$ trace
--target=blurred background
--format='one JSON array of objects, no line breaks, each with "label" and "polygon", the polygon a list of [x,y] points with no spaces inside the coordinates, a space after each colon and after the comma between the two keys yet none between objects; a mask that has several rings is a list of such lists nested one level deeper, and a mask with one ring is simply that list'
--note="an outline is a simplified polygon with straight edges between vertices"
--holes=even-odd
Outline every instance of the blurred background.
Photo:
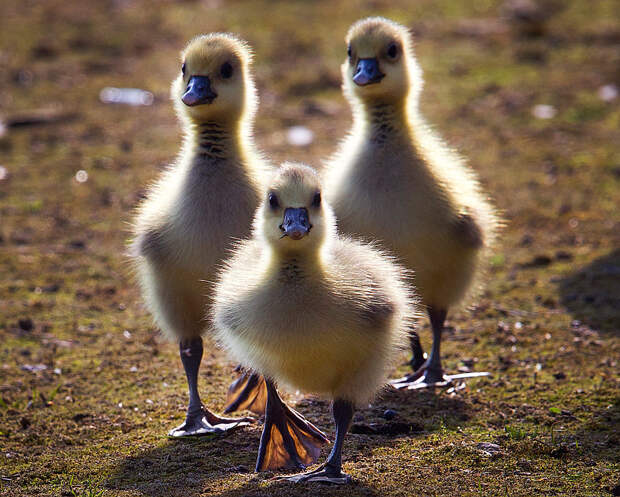
[{"label": "blurred background", "polygon": [[[411,28],[425,79],[421,111],[442,136],[466,157],[509,223],[492,259],[488,289],[474,308],[453,314],[444,344],[448,369],[494,371],[494,378],[471,381],[465,390],[411,395],[391,392],[360,414],[349,448],[348,470],[359,482],[353,490],[358,495],[473,494],[531,495],[532,491],[561,495],[619,494],[618,475],[620,280],[620,3],[615,0],[560,0],[272,1],[7,0],[0,3],[0,446],[1,495],[298,495],[280,484],[260,487],[264,477],[251,474],[261,427],[217,441],[168,441],[162,436],[183,417],[185,397],[183,374],[174,345],[161,341],[140,301],[124,253],[131,214],[146,186],[177,154],[181,136],[169,97],[169,85],[180,69],[179,52],[194,35],[212,31],[234,31],[255,47],[254,71],[261,101],[256,124],[257,143],[274,161],[299,160],[316,166],[334,150],[351,123],[349,108],[340,91],[340,66],[346,55],[344,37],[350,24],[367,15],[387,16]],[[201,371],[205,402],[221,407],[232,369],[219,352],[207,353]],[[323,426],[329,426],[329,406],[317,399],[298,399],[297,408]],[[399,413],[400,428],[372,434],[387,407]],[[422,340],[429,347],[431,335],[424,323]],[[315,495],[333,495],[321,487]]]}]

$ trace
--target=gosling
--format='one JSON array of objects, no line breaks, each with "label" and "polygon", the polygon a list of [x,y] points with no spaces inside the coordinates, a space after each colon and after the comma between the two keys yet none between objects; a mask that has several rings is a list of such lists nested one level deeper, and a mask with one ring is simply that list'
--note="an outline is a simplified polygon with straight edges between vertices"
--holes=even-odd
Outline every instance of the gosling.
[{"label": "gosling", "polygon": [[202,405],[197,388],[198,373],[203,352],[204,311],[209,302],[210,282],[234,240],[250,235],[251,222],[263,189],[260,178],[269,167],[255,149],[251,131],[257,100],[253,79],[250,72],[251,54],[248,44],[229,34],[215,33],[194,38],[183,51],[181,69],[171,88],[171,97],[185,133],[185,139],[177,160],[149,189],[146,198],[139,207],[135,220],[132,247],[137,274],[146,304],[163,333],[180,343],[180,354],[189,386],[189,403],[185,422],[168,433],[170,437],[192,436],[220,432],[247,424],[248,419],[225,418],[218,416]]},{"label": "gosling", "polygon": [[384,18],[374,17],[359,21],[351,27],[346,37],[348,56],[342,67],[344,93],[353,110],[354,122],[352,130],[326,168],[326,197],[332,205],[342,232],[379,241],[415,273],[415,284],[429,315],[433,334],[433,346],[426,362],[416,334],[411,337],[413,374],[394,382],[397,388],[421,388],[431,386],[444,386],[456,378],[485,375],[489,373],[468,373],[450,376],[444,374],[440,354],[441,335],[448,310],[460,302],[479,285],[481,270],[496,237],[498,217],[487,197],[482,191],[474,172],[429,129],[419,111],[419,97],[422,86],[422,74],[413,52],[411,38],[405,27]]},{"label": "gosling", "polygon": [[287,443],[286,424],[294,425],[276,397],[275,382],[333,399],[332,411],[336,426],[336,441],[327,460],[318,470],[289,477],[292,481],[322,481],[340,484],[350,482],[350,477],[342,472],[341,454],[343,441],[351,422],[355,405],[368,401],[385,382],[390,366],[404,343],[415,316],[416,302],[408,289],[405,271],[373,246],[337,236],[333,212],[321,199],[321,186],[317,174],[306,165],[284,164],[274,178],[255,218],[253,238],[240,244],[227,262],[215,290],[213,310],[213,321],[217,337],[237,361],[265,375],[268,393],[265,426],[260,442],[258,471],[275,425]]}]

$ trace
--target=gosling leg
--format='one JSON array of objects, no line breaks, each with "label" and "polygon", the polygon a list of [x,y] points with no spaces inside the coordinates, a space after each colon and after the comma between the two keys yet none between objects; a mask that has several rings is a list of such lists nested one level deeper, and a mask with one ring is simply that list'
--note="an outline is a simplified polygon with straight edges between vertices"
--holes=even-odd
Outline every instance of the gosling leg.
[{"label": "gosling leg", "polygon": [[180,355],[187,379],[189,391],[189,402],[185,422],[169,432],[169,436],[173,438],[204,435],[224,432],[231,429],[249,425],[250,418],[225,418],[217,416],[203,406],[199,396],[197,385],[199,369],[203,353],[203,342],[201,337],[180,341]]},{"label": "gosling leg", "polygon": [[329,442],[325,434],[284,403],[278,395],[275,385],[271,380],[265,379],[267,397],[264,428],[261,437],[256,467],[256,472],[289,468],[296,468],[303,469],[317,460],[320,455],[321,446]]},{"label": "gosling leg", "polygon": [[477,377],[490,376],[489,372],[479,372],[463,373],[452,375],[445,375],[441,363],[441,357],[440,352],[441,338],[447,311],[443,309],[437,309],[429,307],[428,312],[433,333],[433,343],[430,355],[426,362],[416,371],[412,374],[390,382],[396,389],[418,389],[434,387],[442,387],[451,384],[453,380]]},{"label": "gosling leg", "polygon": [[350,427],[354,411],[354,407],[352,403],[348,401],[340,399],[336,399],[333,403],[332,408],[333,415],[336,426],[336,440],[327,461],[314,471],[283,478],[296,483],[311,482],[320,482],[336,484],[346,484],[351,482],[351,477],[342,472],[342,461],[341,456],[344,439]]},{"label": "gosling leg", "polygon": [[441,363],[441,359],[440,350],[442,333],[447,313],[447,311],[442,309],[439,310],[429,307],[428,312],[433,333],[433,342],[430,355],[428,359],[428,363],[423,377],[426,383],[431,384],[436,384],[436,386],[444,386],[440,383],[448,384],[450,381],[445,375]]},{"label": "gosling leg", "polygon": [[425,364],[426,359],[420,340],[418,333],[413,329],[411,329],[409,337],[412,353],[412,357],[409,363],[411,367],[414,372],[421,368]]}]

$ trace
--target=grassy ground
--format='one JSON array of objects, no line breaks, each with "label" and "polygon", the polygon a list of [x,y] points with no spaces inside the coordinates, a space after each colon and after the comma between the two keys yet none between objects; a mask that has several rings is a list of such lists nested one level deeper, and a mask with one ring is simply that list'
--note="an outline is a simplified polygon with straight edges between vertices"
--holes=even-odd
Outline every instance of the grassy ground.
[{"label": "grassy ground", "polygon": [[[560,2],[541,37],[524,36],[495,1],[461,2],[443,0],[342,2],[192,1],[28,1],[0,3],[0,115],[6,124],[0,143],[0,289],[0,495],[53,495],[190,496],[337,495],[618,495],[620,479],[620,409],[618,372],[620,316],[620,112],[619,99],[604,101],[597,95],[601,85],[620,84],[620,9],[614,0]],[[128,219],[145,186],[176,153],[180,134],[168,98],[168,84],[179,69],[178,50],[195,34],[216,30],[237,31],[257,49],[255,69],[262,101],[257,127],[259,144],[275,159],[296,159],[316,164],[332,150],[351,122],[339,88],[339,66],[345,55],[343,37],[351,21],[378,12],[411,26],[426,79],[422,110],[444,136],[468,157],[510,222],[495,256],[487,290],[473,310],[452,313],[444,347],[447,367],[493,371],[492,378],[469,381],[465,390],[415,393],[386,392],[376,403],[360,411],[345,447],[345,468],[356,480],[350,488],[291,486],[252,472],[261,425],[222,437],[188,441],[169,441],[164,434],[182,420],[186,401],[185,381],[176,346],[160,340],[140,300],[123,255]],[[204,402],[220,409],[233,368],[217,350],[207,348],[200,380]],[[98,91],[106,85],[143,87],[156,94],[153,106],[133,108],[100,104]],[[298,399],[297,408],[328,431],[332,430],[328,403],[315,399]],[[307,149],[287,146],[283,129],[297,123],[312,128],[317,138]],[[553,119],[536,119],[530,111],[537,104],[553,105],[557,112]],[[23,124],[43,110],[54,119],[46,124]],[[381,416],[388,407],[399,413],[390,423]],[[428,348],[431,336],[425,323],[420,335]],[[74,180],[78,169],[89,173],[86,183]],[[45,365],[42,371],[24,371],[25,365]],[[364,434],[373,422],[381,434]]]}]

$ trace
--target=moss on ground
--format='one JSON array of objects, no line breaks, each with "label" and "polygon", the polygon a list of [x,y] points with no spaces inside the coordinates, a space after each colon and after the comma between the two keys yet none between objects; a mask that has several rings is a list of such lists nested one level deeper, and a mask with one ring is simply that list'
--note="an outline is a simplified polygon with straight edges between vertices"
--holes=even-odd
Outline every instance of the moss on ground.
[{"label": "moss on ground", "polygon": [[[55,495],[181,496],[346,495],[611,495],[619,490],[620,400],[618,378],[620,315],[620,148],[620,99],[603,101],[598,88],[618,82],[618,4],[612,0],[572,1],[551,15],[543,37],[524,37],[504,18],[498,1],[460,2],[443,0],[348,2],[143,2],[49,2],[2,2],[0,12],[0,117],[7,123],[24,113],[46,109],[62,117],[47,125],[8,128],[0,140],[0,163],[9,174],[0,181],[0,494],[10,496]],[[175,346],[161,341],[141,303],[123,254],[130,215],[145,186],[176,153],[180,136],[168,97],[168,85],[178,69],[178,51],[194,34],[216,30],[237,31],[256,48],[255,69],[262,101],[257,127],[259,144],[276,160],[293,159],[316,165],[332,150],[351,122],[339,89],[344,35],[350,22],[370,14],[384,14],[412,27],[426,80],[422,110],[448,141],[467,156],[509,222],[495,256],[487,290],[472,310],[452,313],[444,347],[447,367],[493,371],[493,377],[469,381],[464,390],[411,393],[389,391],[357,415],[356,424],[386,426],[383,411],[395,409],[401,428],[391,435],[350,434],[345,445],[345,468],[356,480],[350,488],[291,486],[252,472],[261,425],[224,436],[192,441],[169,441],[164,434],[182,419],[186,400],[185,381]],[[233,369],[219,351],[207,349],[200,374],[204,402],[220,409]],[[103,86],[136,86],[156,94],[152,107],[130,108],[100,104],[98,94]],[[294,397],[299,410],[330,432],[329,404],[318,399]],[[281,131],[295,123],[313,129],[317,139],[307,148],[290,149]],[[551,120],[535,119],[531,109],[538,104],[553,105],[557,112]],[[74,180],[77,170],[89,173],[85,184]],[[425,323],[420,332],[427,347],[431,336]],[[40,371],[24,371],[26,365],[46,367]]]}]

